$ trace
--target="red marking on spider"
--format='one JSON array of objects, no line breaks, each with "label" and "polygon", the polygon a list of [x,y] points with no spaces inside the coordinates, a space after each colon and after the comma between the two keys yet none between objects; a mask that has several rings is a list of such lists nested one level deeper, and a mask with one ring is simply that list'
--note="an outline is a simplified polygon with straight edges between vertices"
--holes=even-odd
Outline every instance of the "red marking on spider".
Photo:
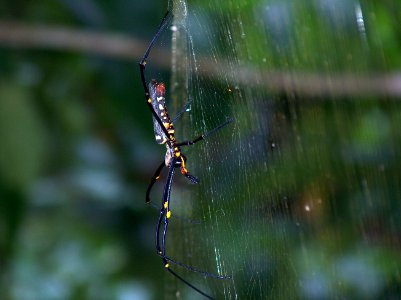
[{"label": "red marking on spider", "polygon": [[156,87],[156,95],[159,97],[164,97],[165,93],[165,84],[163,83],[158,83]]}]

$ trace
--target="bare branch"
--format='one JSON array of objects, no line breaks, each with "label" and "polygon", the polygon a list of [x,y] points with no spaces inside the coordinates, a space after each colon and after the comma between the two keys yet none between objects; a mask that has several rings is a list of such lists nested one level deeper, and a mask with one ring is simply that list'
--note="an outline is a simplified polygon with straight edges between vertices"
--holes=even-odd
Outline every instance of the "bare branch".
[{"label": "bare branch", "polygon": [[[228,78],[233,86],[249,85],[265,89],[274,92],[294,93],[300,95],[331,98],[341,96],[376,96],[401,97],[401,73],[361,75],[353,74],[325,74],[309,73],[297,71],[287,72],[277,70],[263,71],[246,67],[234,66],[222,59],[217,62],[213,62],[208,58],[200,58],[196,61],[201,66],[198,70],[199,74],[219,78]],[[0,22],[0,46],[4,47],[47,48],[65,51],[67,50],[107,56],[119,59],[140,60],[147,46],[147,42],[119,34],[95,32],[52,27],[27,25],[14,22]],[[152,55],[152,64],[162,68],[170,68],[170,53],[166,50],[155,49]]]},{"label": "bare branch", "polygon": [[[59,27],[33,26],[14,22],[0,22],[0,46],[6,47],[25,48],[44,48],[55,49],[65,51],[74,51],[101,55],[121,59],[135,60],[139,61],[147,47],[147,43],[124,35],[111,33],[99,33],[91,31],[76,30]],[[155,49],[152,61],[159,66],[165,68],[170,67],[169,52],[164,50]]]}]

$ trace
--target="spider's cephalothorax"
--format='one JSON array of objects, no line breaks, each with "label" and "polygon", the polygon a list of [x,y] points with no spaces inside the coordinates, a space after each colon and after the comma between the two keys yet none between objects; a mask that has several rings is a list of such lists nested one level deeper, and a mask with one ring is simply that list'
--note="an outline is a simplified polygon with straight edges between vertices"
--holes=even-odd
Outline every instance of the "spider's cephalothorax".
[{"label": "spider's cephalothorax", "polygon": [[168,11],[162,21],[155,36],[154,36],[143,57],[139,64],[141,78],[144,90],[146,102],[153,116],[154,132],[157,144],[166,144],[166,153],[164,161],[160,164],[151,180],[146,193],[146,202],[150,203],[150,192],[154,184],[160,177],[161,172],[165,166],[168,170],[168,173],[163,193],[158,222],[156,228],[156,252],[160,256],[165,267],[170,273],[193,289],[209,299],[214,299],[190,283],[171,269],[170,263],[172,263],[203,275],[223,279],[231,278],[228,276],[216,275],[203,271],[199,270],[168,257],[166,253],[166,239],[170,216],[171,218],[170,203],[170,197],[174,174],[176,168],[180,168],[181,174],[193,183],[200,182],[197,178],[189,173],[186,167],[186,158],[182,153],[180,147],[189,146],[203,140],[234,120],[228,119],[224,123],[192,140],[188,140],[183,142],[176,142],[174,125],[168,113],[165,101],[165,95],[166,89],[164,83],[159,83],[155,80],[146,83],[145,70],[148,56],[157,38],[167,24]]}]

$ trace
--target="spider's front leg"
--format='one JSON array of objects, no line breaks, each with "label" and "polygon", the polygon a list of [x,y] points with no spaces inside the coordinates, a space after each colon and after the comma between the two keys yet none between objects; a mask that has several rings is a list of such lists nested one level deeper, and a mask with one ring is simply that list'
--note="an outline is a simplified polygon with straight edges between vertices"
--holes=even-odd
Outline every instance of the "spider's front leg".
[{"label": "spider's front leg", "polygon": [[162,121],[157,114],[152,105],[152,100],[150,97],[150,93],[146,79],[145,72],[148,57],[156,41],[161,33],[167,25],[168,21],[169,11],[167,11],[161,22],[155,35],[151,41],[142,59],[139,63],[140,74],[145,96],[146,102],[150,110],[156,121],[160,125],[161,129],[166,136],[169,136],[167,129],[164,126]]}]

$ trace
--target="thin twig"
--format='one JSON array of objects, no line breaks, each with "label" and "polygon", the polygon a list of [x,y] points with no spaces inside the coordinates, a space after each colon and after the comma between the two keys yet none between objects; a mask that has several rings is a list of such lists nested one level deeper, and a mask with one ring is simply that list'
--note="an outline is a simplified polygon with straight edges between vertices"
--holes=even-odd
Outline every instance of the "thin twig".
[{"label": "thin twig", "polygon": [[[262,71],[248,67],[234,66],[220,59],[215,63],[208,58],[198,58],[197,61],[199,65],[198,72],[202,75],[219,78],[229,78],[230,86],[252,86],[266,89],[273,92],[282,92],[308,96],[323,97],[331,98],[341,96],[374,96],[401,97],[401,73],[394,73],[363,75],[349,74],[325,74],[309,73],[298,71],[287,72],[281,71]],[[0,22],[0,47],[31,48],[42,48],[74,51],[100,55],[121,59],[134,60],[139,61],[147,47],[147,42],[119,34],[77,30],[58,27],[36,26],[28,25],[15,22]],[[161,68],[170,68],[171,63],[169,51],[165,50],[155,49],[152,55],[152,64]]]}]

